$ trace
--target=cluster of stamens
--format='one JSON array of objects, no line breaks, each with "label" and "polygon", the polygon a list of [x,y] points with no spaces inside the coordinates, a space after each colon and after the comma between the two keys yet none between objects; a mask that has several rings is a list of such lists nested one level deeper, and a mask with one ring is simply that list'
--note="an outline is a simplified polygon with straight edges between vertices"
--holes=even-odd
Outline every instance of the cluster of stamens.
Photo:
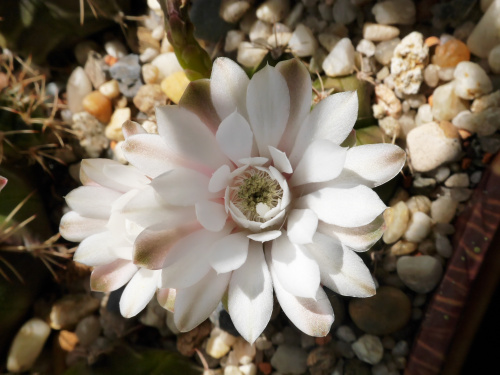
[{"label": "cluster of stamens", "polygon": [[234,178],[230,198],[234,204],[245,216],[248,220],[260,222],[265,222],[263,215],[272,208],[276,207],[282,197],[283,192],[278,182],[265,171],[251,167],[249,167],[241,174]]}]

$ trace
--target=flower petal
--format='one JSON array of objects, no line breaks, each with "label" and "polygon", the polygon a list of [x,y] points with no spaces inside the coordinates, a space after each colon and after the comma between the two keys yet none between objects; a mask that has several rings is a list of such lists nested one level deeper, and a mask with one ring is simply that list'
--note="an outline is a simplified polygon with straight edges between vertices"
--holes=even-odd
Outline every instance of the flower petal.
[{"label": "flower petal", "polygon": [[237,161],[241,164],[247,166],[260,166],[266,164],[269,160],[268,158],[262,157],[252,157],[248,158],[243,158]]},{"label": "flower petal", "polygon": [[123,208],[121,213],[129,222],[144,228],[157,224],[162,223],[165,227],[169,227],[175,224],[190,222],[196,220],[194,207],[184,207],[167,205],[159,196],[151,186],[147,186],[128,201]]},{"label": "flower petal", "polygon": [[162,287],[181,289],[189,287],[193,285],[203,278],[211,268],[209,261],[211,254],[211,247],[217,241],[223,238],[229,234],[230,228],[228,227],[220,232],[212,232],[202,229],[191,234],[185,237],[172,247],[165,259],[164,266],[162,270]]},{"label": "flower petal", "polygon": [[127,283],[137,271],[138,267],[128,260],[118,259],[113,262],[102,266],[95,267],[91,274],[90,281],[90,286],[92,291],[105,292],[110,292],[118,289]]},{"label": "flower petal", "polygon": [[[276,68],[285,79],[289,90],[290,100],[290,113],[284,134],[279,144],[278,148],[289,154],[292,148],[301,125],[304,121],[310,111],[312,96],[312,86],[310,74],[304,64],[298,59],[291,59],[277,63]],[[285,171],[281,172],[290,173]]]},{"label": "flower petal", "polygon": [[314,298],[320,283],[320,277],[319,268],[315,261],[308,252],[307,249],[302,246],[291,243],[287,236],[282,236],[273,242],[271,254],[273,267],[278,278],[285,289],[290,293],[298,297]]},{"label": "flower petal", "polygon": [[215,138],[215,136],[195,114],[181,107],[171,105],[161,106],[156,108],[156,114],[159,133],[167,147],[168,151],[181,161],[183,166],[190,167],[208,175],[221,166],[230,162],[221,151]]},{"label": "flower petal", "polygon": [[124,167],[126,167],[116,161],[108,159],[97,158],[95,159],[83,159],[80,165],[80,180],[86,185],[106,187],[117,191],[126,192],[132,188],[127,184],[125,185],[106,175],[104,171],[105,166],[112,165],[118,165]]},{"label": "flower petal", "polygon": [[292,167],[285,153],[271,146],[269,146],[269,150],[272,157],[274,166],[282,173],[292,173],[293,171]]},{"label": "flower petal", "polygon": [[131,189],[138,189],[143,187],[149,183],[150,179],[137,169],[131,165],[113,164],[115,165],[104,165],[103,171],[104,175],[116,183],[120,184],[127,187],[127,190],[124,190],[125,192]]},{"label": "flower petal", "polygon": [[174,312],[175,299],[176,295],[176,291],[175,289],[167,288],[160,288],[157,292],[157,300],[160,305],[165,309],[170,312]]},{"label": "flower petal", "polygon": [[271,241],[281,236],[282,232],[279,230],[270,230],[272,231],[267,231],[259,233],[255,233],[250,235],[247,235],[248,238],[254,241],[261,242],[266,242]]},{"label": "flower petal", "polygon": [[262,245],[252,241],[250,247],[246,261],[243,265],[233,272],[229,285],[228,296],[228,310],[232,321],[238,331],[248,343],[253,343],[261,334],[269,322],[273,308],[273,288],[270,273],[264,257]]},{"label": "flower petal", "polygon": [[356,297],[368,297],[375,294],[375,287],[373,279],[368,269],[361,258],[353,251],[342,246],[340,242],[318,232],[314,237],[313,244],[306,245],[310,252],[316,260],[320,268],[321,278],[321,282],[330,289],[342,295]]},{"label": "flower petal", "polygon": [[224,165],[215,171],[210,179],[208,187],[208,191],[214,193],[218,192],[226,188],[230,181],[230,175],[231,173],[229,165]]},{"label": "flower petal", "polygon": [[297,165],[293,174],[289,182],[290,186],[295,186],[305,184],[332,180],[338,176],[342,171],[346,157],[347,150],[330,141],[321,139],[313,141],[307,148]]},{"label": "flower petal", "polygon": [[158,134],[139,134],[128,137],[122,145],[122,149],[125,157],[129,163],[133,165],[148,176],[154,178],[161,174],[179,165],[175,163],[173,158],[162,139]]},{"label": "flower petal", "polygon": [[249,79],[245,72],[241,68],[241,67],[229,58],[219,58],[214,61],[210,82],[210,90],[213,104],[220,118],[224,119],[236,110],[245,117],[247,117],[246,103],[247,89],[249,83]]},{"label": "flower petal", "polygon": [[140,134],[144,134],[148,133],[146,131],[141,125],[136,122],[129,120],[128,120],[123,123],[122,128],[122,132],[126,140],[129,136]]},{"label": "flower petal", "polygon": [[200,201],[195,204],[195,210],[198,221],[205,229],[216,232],[220,231],[224,227],[228,215],[226,212],[223,204],[210,201]]},{"label": "flower petal", "polygon": [[140,268],[127,285],[122,294],[119,305],[122,316],[126,318],[130,318],[142,311],[153,297],[158,287],[158,282],[161,274],[159,271],[155,271],[143,268]]},{"label": "flower petal", "polygon": [[59,231],[66,240],[74,242],[79,242],[92,235],[105,231],[107,220],[87,218],[88,217],[83,217],[75,211],[71,211],[62,216],[60,224]]},{"label": "flower petal", "polygon": [[271,176],[272,177],[277,180],[283,192],[282,195],[280,208],[283,209],[287,207],[290,204],[291,200],[291,196],[287,181],[286,180],[283,176],[277,169],[270,165],[269,169]]},{"label": "flower petal", "polygon": [[386,207],[375,192],[363,185],[359,185],[352,188],[336,188],[330,187],[321,189],[317,191],[304,196],[298,199],[297,204],[297,208],[310,208],[317,214],[319,219],[327,223],[349,228],[363,226],[368,224],[384,211]]},{"label": "flower petal", "polygon": [[400,172],[405,163],[406,157],[405,151],[398,146],[390,144],[368,144],[351,148],[347,151],[347,155],[342,173],[338,177],[334,182],[337,184],[347,183],[353,185],[362,184],[372,188],[380,185],[390,180]]},{"label": "flower petal", "polygon": [[316,337],[322,337],[327,335],[334,320],[334,313],[328,298],[326,294],[322,288],[318,286],[315,296],[312,298],[297,297],[287,291],[277,275],[273,265],[266,250],[266,258],[272,278],[274,290],[279,303],[282,309],[295,326],[308,335]]},{"label": "flower petal", "polygon": [[248,86],[246,101],[250,123],[257,145],[260,155],[264,157],[270,157],[268,146],[276,147],[280,141],[285,129],[289,117],[290,105],[290,95],[288,89],[287,83],[281,74],[273,67],[268,65],[253,76]]},{"label": "flower petal", "polygon": [[198,283],[188,288],[177,290],[174,315],[174,323],[181,332],[186,332],[194,328],[207,319],[217,306],[222,298],[228,285],[231,273],[218,274],[211,269]]},{"label": "flower petal", "polygon": [[320,222],[318,226],[318,232],[322,233],[331,237],[337,238],[342,243],[355,251],[365,251],[372,247],[382,236],[385,228],[385,223],[382,215],[379,215],[375,220],[368,224],[363,226],[351,228],[346,228]]},{"label": "flower petal", "polygon": [[73,256],[73,260],[80,263],[90,266],[101,266],[115,261],[118,257],[116,253],[116,248],[120,246],[122,243],[121,239],[113,235],[108,231],[99,233],[86,238],[81,242]]},{"label": "flower petal", "polygon": [[165,173],[157,177],[151,181],[151,185],[164,201],[169,204],[176,206],[192,206],[197,202],[215,197],[216,196],[208,191],[209,177],[194,170],[186,168],[179,167]]},{"label": "flower petal", "polygon": [[111,212],[112,203],[122,195],[120,193],[104,187],[88,186],[81,186],[71,191],[65,198],[68,205],[71,209],[86,217],[98,219],[108,219]]},{"label": "flower petal", "polygon": [[216,134],[217,141],[221,149],[225,154],[229,158],[237,165],[239,159],[251,157],[251,153],[253,144],[253,134],[247,121],[242,115],[235,111],[229,115],[221,122]]},{"label": "flower petal", "polygon": [[351,91],[334,94],[324,99],[318,103],[304,121],[300,129],[291,153],[289,157],[292,166],[296,166],[309,144],[315,140],[320,139],[325,139],[339,145],[347,138],[351,131],[357,118],[358,106],[358,99],[356,91]]},{"label": "flower petal", "polygon": [[228,235],[214,243],[211,249],[210,264],[217,273],[223,273],[232,271],[237,269],[245,263],[249,249],[249,240],[247,237],[245,232],[239,232]]},{"label": "flower petal", "polygon": [[212,102],[210,90],[210,81],[207,79],[198,79],[200,80],[193,81],[189,83],[184,93],[179,102],[179,106],[197,115],[213,133],[215,133],[220,123],[220,119]]},{"label": "flower petal", "polygon": [[157,224],[143,230],[138,236],[134,244],[134,252],[133,257],[135,265],[151,269],[159,269],[163,267],[167,254],[178,241],[189,234],[200,228],[199,223],[193,223],[179,224],[169,227],[162,224]]},{"label": "flower petal", "polygon": [[293,209],[289,214],[287,222],[287,233],[289,238],[292,243],[297,244],[304,244],[311,243],[314,235],[318,226],[318,217],[312,210],[308,209]]}]

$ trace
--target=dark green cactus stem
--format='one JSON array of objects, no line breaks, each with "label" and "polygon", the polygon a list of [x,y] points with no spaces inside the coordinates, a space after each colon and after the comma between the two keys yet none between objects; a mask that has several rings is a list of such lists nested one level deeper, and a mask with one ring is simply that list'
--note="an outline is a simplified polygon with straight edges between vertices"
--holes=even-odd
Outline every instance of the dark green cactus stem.
[{"label": "dark green cactus stem", "polygon": [[200,45],[194,37],[194,26],[189,18],[188,11],[187,0],[160,0],[160,4],[164,13],[165,21],[165,29],[167,33],[167,37],[172,46],[180,64],[184,68],[186,75],[191,81],[203,78],[209,78],[211,73],[212,65],[212,61],[209,55]]}]

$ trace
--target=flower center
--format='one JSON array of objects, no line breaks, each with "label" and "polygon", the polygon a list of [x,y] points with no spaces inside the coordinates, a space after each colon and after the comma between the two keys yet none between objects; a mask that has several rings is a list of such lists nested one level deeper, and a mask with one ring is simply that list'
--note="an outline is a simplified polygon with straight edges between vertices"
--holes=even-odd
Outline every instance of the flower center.
[{"label": "flower center", "polygon": [[246,217],[249,220],[261,222],[267,221],[263,217],[268,211],[277,206],[278,202],[282,198],[283,192],[278,182],[265,171],[257,169],[253,167],[250,167],[234,179],[234,184],[232,189],[231,200]]}]

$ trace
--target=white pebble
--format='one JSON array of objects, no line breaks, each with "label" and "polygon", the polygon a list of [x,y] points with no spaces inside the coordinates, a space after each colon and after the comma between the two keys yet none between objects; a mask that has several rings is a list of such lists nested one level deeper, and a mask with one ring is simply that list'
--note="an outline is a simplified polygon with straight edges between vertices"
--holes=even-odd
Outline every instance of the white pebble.
[{"label": "white pebble", "polygon": [[296,28],[292,34],[291,38],[288,43],[289,48],[293,51],[293,53],[300,57],[312,56],[315,52],[317,50],[318,44],[311,30],[306,26],[302,24],[298,24]]},{"label": "white pebble", "polygon": [[366,39],[362,39],[358,44],[356,47],[356,51],[357,51],[363,54],[368,57],[374,56],[376,47],[374,43],[373,42]]},{"label": "white pebble", "polygon": [[350,0],[336,0],[333,6],[333,17],[336,23],[343,24],[348,24],[352,22],[356,19],[357,13],[357,9]]},{"label": "white pebble", "polygon": [[412,215],[413,214],[417,212],[422,212],[426,214],[430,213],[431,206],[431,202],[429,198],[423,195],[417,195],[410,198],[406,201],[406,204]]},{"label": "white pebble", "polygon": [[456,173],[449,177],[445,182],[445,186],[450,188],[457,187],[468,187],[470,182],[469,177],[467,173]]},{"label": "white pebble", "polygon": [[428,123],[433,121],[432,108],[429,104],[425,104],[421,106],[420,106],[417,112],[417,114],[415,120],[417,126]]},{"label": "white pebble", "polygon": [[431,203],[431,216],[435,223],[450,223],[453,219],[455,215],[458,204],[458,202],[448,196],[441,196]]},{"label": "white pebble", "polygon": [[454,73],[455,83],[455,94],[464,99],[471,100],[480,96],[490,93],[493,88],[491,81],[482,67],[475,63],[468,61],[462,61],[457,65]]},{"label": "white pebble", "polygon": [[492,71],[496,74],[500,74],[500,44],[498,44],[491,50],[488,56],[488,63]]},{"label": "white pebble", "polygon": [[238,63],[242,64],[243,66],[251,68],[252,67],[256,67],[260,63],[267,53],[267,50],[259,48],[255,48],[254,44],[247,42],[243,42],[238,46],[237,59]]},{"label": "white pebble", "polygon": [[436,248],[438,254],[445,258],[450,258],[453,252],[453,248],[451,243],[447,236],[445,236],[440,234],[436,234],[435,244]]},{"label": "white pebble", "polygon": [[471,53],[482,58],[487,58],[489,53],[496,45],[500,44],[499,22],[500,18],[500,0],[494,0],[480,20],[472,32],[467,41],[467,45]]},{"label": "white pebble", "polygon": [[433,96],[433,100],[432,113],[434,118],[441,121],[443,120],[450,121],[460,112],[468,109],[468,103],[463,100],[463,99],[456,95],[456,89],[453,81],[449,83],[442,85],[438,87],[434,90]]},{"label": "white pebble", "polygon": [[344,38],[338,42],[334,48],[329,54],[324,61],[322,65],[323,69],[328,76],[335,77],[350,74],[354,71],[354,59],[355,53],[354,48],[349,38]]},{"label": "white pebble", "polygon": [[104,44],[104,48],[107,54],[119,59],[127,55],[128,53],[127,49],[124,44],[117,40],[112,40],[110,41],[109,41]]},{"label": "white pebble", "polygon": [[376,364],[381,361],[383,356],[384,350],[382,343],[378,337],[373,335],[365,334],[352,344],[352,348],[357,357],[362,361],[371,364]]},{"label": "white pebble", "polygon": [[44,321],[38,318],[32,318],[25,323],[17,333],[12,342],[7,359],[7,370],[10,372],[25,372],[31,368],[40,354],[51,330],[48,324]]},{"label": "white pebble", "polygon": [[377,22],[381,24],[395,24],[410,25],[415,23],[416,8],[414,2],[411,0],[388,0],[379,2],[373,6],[372,11]]},{"label": "white pebble", "polygon": [[383,241],[387,244],[391,244],[395,242],[401,238],[407,229],[410,218],[410,212],[405,202],[401,201],[391,207],[387,208],[384,212],[383,216],[386,224],[386,229],[383,236]]},{"label": "white pebble", "polygon": [[380,41],[387,41],[395,38],[399,35],[400,31],[397,27],[387,25],[383,25],[374,23],[365,23],[363,27],[363,38],[369,40],[377,42]]},{"label": "white pebble", "polygon": [[69,108],[73,114],[80,112],[84,110],[82,102],[83,98],[92,91],[92,84],[90,80],[82,67],[76,67],[73,71],[68,80],[67,87],[67,102]]},{"label": "white pebble", "polygon": [[183,69],[180,65],[174,52],[168,52],[159,55],[150,63],[158,68],[158,82],[178,71],[183,71]]},{"label": "white pebble", "polygon": [[234,23],[238,22],[251,6],[250,2],[238,0],[225,0],[221,2],[219,13],[222,19],[229,23]]},{"label": "white pebble", "polygon": [[275,23],[280,21],[286,17],[289,11],[290,5],[289,0],[267,0],[258,7],[256,13],[257,18],[263,21],[270,23]]},{"label": "white pebble", "polygon": [[110,99],[113,99],[119,96],[120,94],[118,81],[114,80],[107,81],[99,87],[99,90],[102,94]]},{"label": "white pebble", "polygon": [[318,36],[318,40],[322,47],[323,47],[329,52],[331,52],[335,46],[341,39],[341,38],[333,34],[329,33],[320,33]]},{"label": "white pebble", "polygon": [[237,50],[239,45],[243,42],[245,38],[245,34],[242,31],[238,30],[230,30],[226,35],[224,49],[225,52],[232,52]]},{"label": "white pebble", "polygon": [[145,49],[143,53],[140,54],[139,58],[142,63],[146,63],[151,62],[154,58],[158,56],[159,52],[157,49],[150,47],[149,47]]},{"label": "white pebble", "polygon": [[408,227],[403,237],[408,241],[417,243],[420,242],[426,238],[430,232],[432,224],[432,220],[429,216],[422,212],[415,212],[412,216],[408,225]]},{"label": "white pebble", "polygon": [[438,85],[440,77],[439,76],[440,67],[438,65],[430,64],[424,69],[424,79],[426,83],[429,87],[435,87]]}]

